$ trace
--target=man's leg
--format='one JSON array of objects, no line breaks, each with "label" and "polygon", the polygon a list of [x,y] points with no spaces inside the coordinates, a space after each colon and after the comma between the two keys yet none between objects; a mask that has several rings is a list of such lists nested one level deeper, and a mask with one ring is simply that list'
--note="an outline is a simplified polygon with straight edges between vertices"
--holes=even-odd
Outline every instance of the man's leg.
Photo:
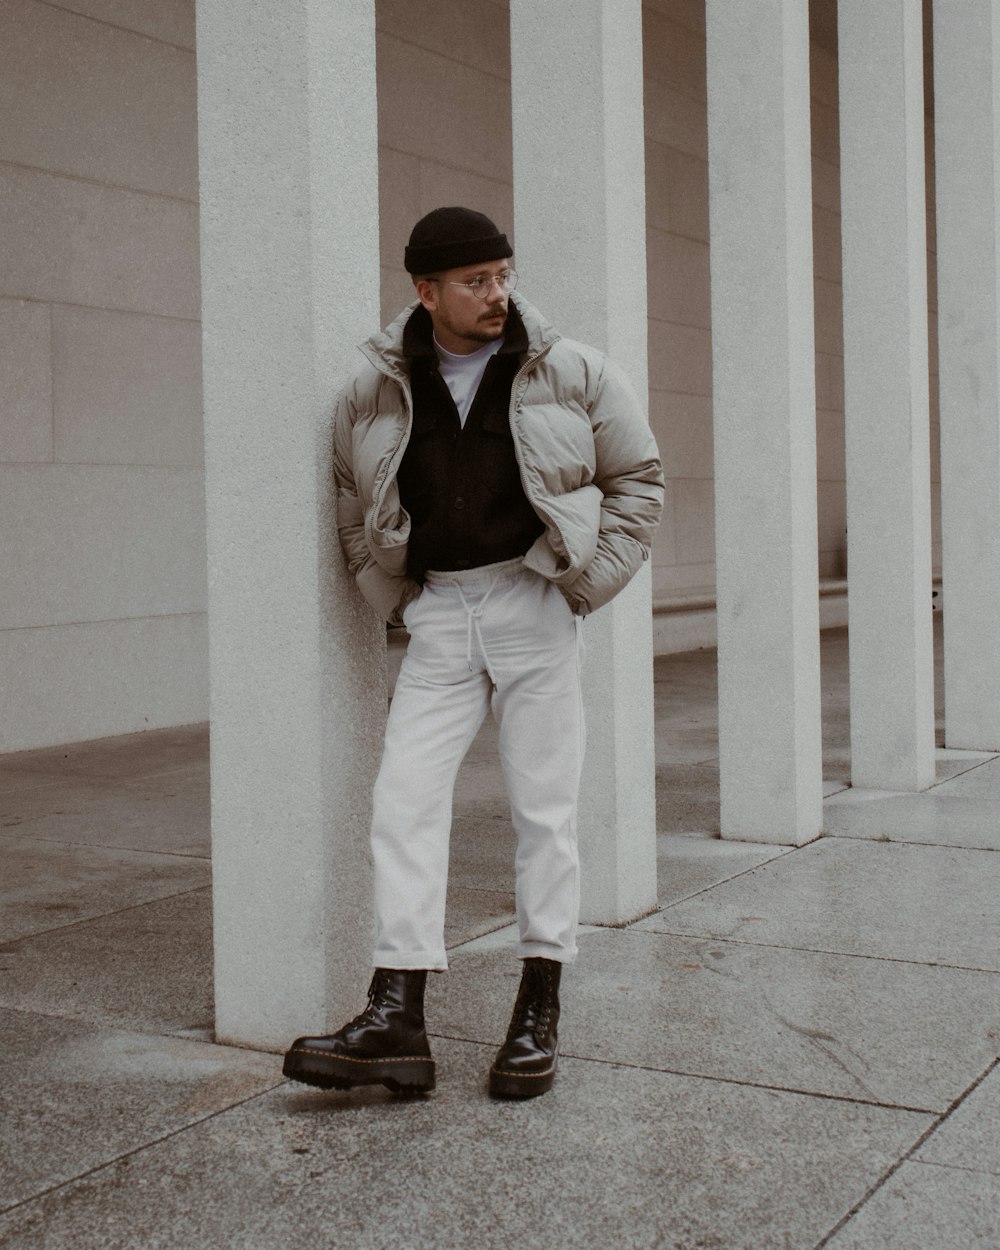
[{"label": "man's leg", "polygon": [[500,679],[493,703],[500,730],[500,752],[517,837],[516,894],[523,976],[507,1037],[490,1071],[490,1093],[502,1097],[529,1097],[546,1092],[554,1080],[558,1051],[559,984],[562,964],[575,959],[579,898],[579,867],[576,830],[577,805],[585,742],[580,673],[579,626],[559,592],[541,578],[527,572],[510,607],[522,624],[521,637],[502,653],[498,645],[491,652]]},{"label": "man's leg", "polygon": [[489,684],[482,672],[471,673],[466,662],[464,633],[454,662],[446,662],[436,654],[449,646],[447,629],[425,641],[426,618],[450,612],[451,605],[425,605],[419,601],[418,625],[399,675],[387,725],[383,760],[375,786],[371,835],[375,886],[375,939],[374,962],[377,967],[443,969],[448,967],[443,938],[453,793],[457,771],[487,712]]},{"label": "man's leg", "polygon": [[521,958],[540,957],[570,963],[576,956],[576,929],[579,907],[579,864],[577,846],[577,805],[585,742],[577,622],[559,592],[541,578],[527,573],[523,596],[525,632],[521,657],[512,660],[510,676],[501,682],[492,702],[499,727],[500,755],[517,838],[516,889]]},{"label": "man's leg", "polygon": [[424,1026],[423,1001],[427,970],[447,967],[443,937],[453,788],[457,770],[485,715],[490,684],[482,672],[469,672],[466,642],[467,616],[457,596],[432,592],[429,586],[405,614],[412,638],[398,678],[387,725],[382,764],[375,786],[371,837],[375,872],[375,967],[367,1008],[334,1035],[298,1038],[285,1056],[284,1074],[290,1078],[329,1089],[381,1083],[393,1090],[423,1092],[435,1086],[434,1066]]}]

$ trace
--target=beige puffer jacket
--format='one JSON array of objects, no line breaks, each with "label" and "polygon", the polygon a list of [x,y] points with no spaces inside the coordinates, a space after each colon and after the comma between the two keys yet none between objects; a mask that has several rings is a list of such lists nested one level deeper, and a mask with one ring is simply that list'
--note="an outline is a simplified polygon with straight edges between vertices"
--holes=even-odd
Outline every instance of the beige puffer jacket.
[{"label": "beige puffer jacket", "polygon": [[[663,474],[655,442],[628,380],[601,352],[559,336],[534,308],[516,294],[511,295],[528,333],[529,349],[511,387],[510,421],[525,494],[547,527],[525,556],[525,564],[556,584],[577,615],[592,613],[620,592],[645,560],[662,511]],[[401,624],[402,610],[421,590],[405,571],[410,518],[401,505],[396,476],[412,427],[412,401],[407,363],[402,351],[403,328],[416,304],[360,348],[369,361],[339,398],[335,419],[334,458],[339,534],[348,562],[367,601],[392,624]]]}]

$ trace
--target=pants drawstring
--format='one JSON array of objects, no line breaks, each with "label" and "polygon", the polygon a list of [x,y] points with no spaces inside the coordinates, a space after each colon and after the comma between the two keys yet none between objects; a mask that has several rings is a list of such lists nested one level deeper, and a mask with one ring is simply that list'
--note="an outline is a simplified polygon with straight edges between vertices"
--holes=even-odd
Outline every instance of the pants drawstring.
[{"label": "pants drawstring", "polygon": [[486,603],[499,579],[499,575],[494,578],[477,604],[471,607],[459,583],[453,583],[457,591],[468,616],[467,640],[467,660],[470,672],[474,670],[472,647],[474,634],[483,658],[485,670],[494,689],[497,689],[497,682],[483,638],[480,624]]}]

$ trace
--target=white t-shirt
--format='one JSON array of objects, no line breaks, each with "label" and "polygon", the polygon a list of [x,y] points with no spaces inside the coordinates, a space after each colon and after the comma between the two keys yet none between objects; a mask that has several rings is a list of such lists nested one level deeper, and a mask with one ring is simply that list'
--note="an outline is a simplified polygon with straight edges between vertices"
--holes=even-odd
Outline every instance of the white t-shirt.
[{"label": "white t-shirt", "polygon": [[502,337],[487,343],[472,353],[461,355],[450,353],[441,346],[435,337],[434,344],[439,360],[440,372],[448,387],[458,410],[461,424],[463,428],[489,361],[500,349],[503,344]]}]

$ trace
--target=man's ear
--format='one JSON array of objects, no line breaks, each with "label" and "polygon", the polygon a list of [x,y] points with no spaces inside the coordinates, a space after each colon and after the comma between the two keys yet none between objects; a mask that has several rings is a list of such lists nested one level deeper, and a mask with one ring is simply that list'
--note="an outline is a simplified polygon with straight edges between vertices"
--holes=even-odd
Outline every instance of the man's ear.
[{"label": "man's ear", "polygon": [[438,297],[437,284],[428,278],[420,277],[413,280],[417,297],[428,312],[433,312],[437,310],[437,301]]}]

